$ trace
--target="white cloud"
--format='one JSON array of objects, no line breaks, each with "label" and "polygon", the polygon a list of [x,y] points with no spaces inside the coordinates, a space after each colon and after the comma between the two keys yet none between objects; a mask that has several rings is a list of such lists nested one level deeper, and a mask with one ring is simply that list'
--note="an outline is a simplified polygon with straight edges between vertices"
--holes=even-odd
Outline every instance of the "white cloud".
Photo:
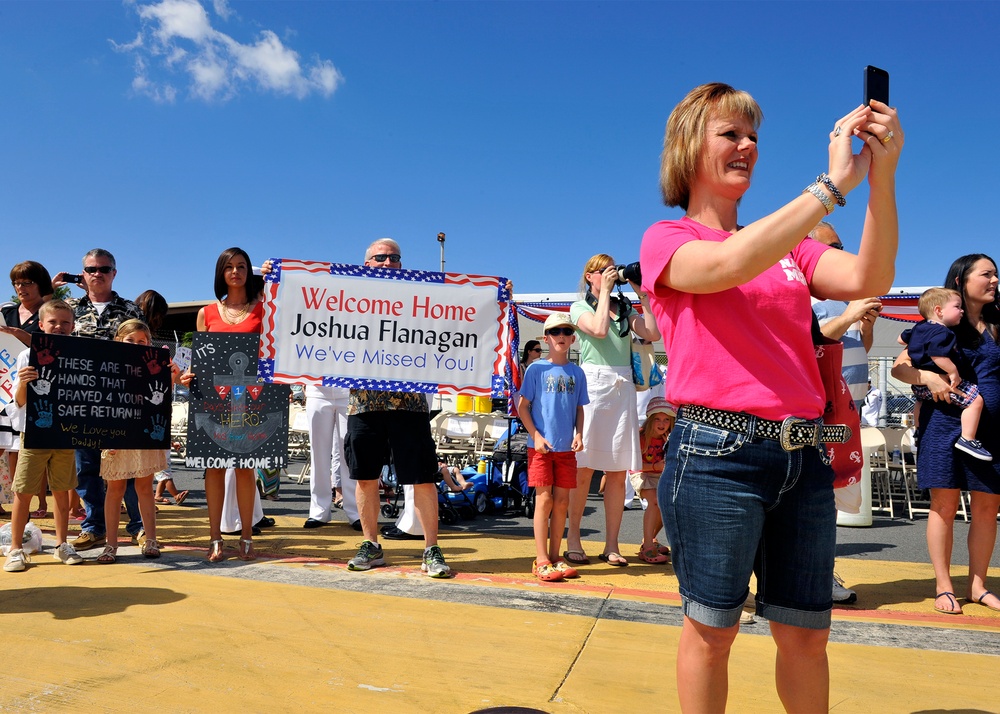
[{"label": "white cloud", "polygon": [[[199,0],[159,0],[155,3],[132,3],[143,25],[134,41],[122,44],[111,42],[114,50],[135,55],[135,77],[131,86],[135,93],[163,103],[174,102],[178,92],[171,82],[178,80],[178,73],[185,78],[190,96],[207,101],[224,101],[247,89],[291,96],[302,99],[314,93],[328,98],[343,81],[343,77],[330,60],[314,57],[307,64],[271,30],[263,30],[255,41],[244,43],[214,28],[208,13]],[[225,20],[235,15],[226,0],[212,0],[215,14]]]},{"label": "white cloud", "polygon": [[233,11],[228,4],[228,0],[213,0],[213,7],[217,15],[224,20],[228,20],[233,15]]}]

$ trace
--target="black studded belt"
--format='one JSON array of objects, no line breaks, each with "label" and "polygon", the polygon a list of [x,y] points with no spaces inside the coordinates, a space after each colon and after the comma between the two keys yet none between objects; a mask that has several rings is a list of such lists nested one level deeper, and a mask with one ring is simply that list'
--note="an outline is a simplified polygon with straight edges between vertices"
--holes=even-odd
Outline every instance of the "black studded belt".
[{"label": "black studded belt", "polygon": [[678,412],[679,417],[748,436],[777,441],[787,452],[810,446],[817,447],[825,443],[845,443],[851,438],[852,430],[848,425],[824,425],[821,420],[808,420],[796,417],[789,417],[781,421],[763,419],[750,414],[713,409],[698,405],[682,405]]}]

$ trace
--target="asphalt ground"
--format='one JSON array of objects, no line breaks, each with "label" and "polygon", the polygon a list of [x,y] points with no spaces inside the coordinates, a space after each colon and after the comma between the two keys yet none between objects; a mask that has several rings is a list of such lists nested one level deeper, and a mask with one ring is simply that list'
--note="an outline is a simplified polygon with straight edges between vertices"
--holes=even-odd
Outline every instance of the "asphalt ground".
[{"label": "asphalt ground", "polygon": [[[158,560],[144,560],[134,546],[121,546],[116,566],[96,565],[97,549],[85,552],[86,563],[71,568],[38,553],[26,573],[0,573],[0,612],[7,664],[0,700],[2,711],[191,712],[470,712],[492,707],[517,706],[548,712],[678,711],[673,670],[681,619],[676,581],[670,567],[637,563],[618,569],[595,560],[575,581],[541,584],[528,573],[533,555],[528,518],[486,515],[441,528],[441,545],[457,576],[440,582],[420,575],[421,542],[384,541],[388,567],[361,574],[345,568],[361,537],[337,513],[335,522],[321,529],[302,529],[308,501],[308,487],[283,480],[280,501],[265,502],[265,511],[278,522],[254,540],[262,557],[250,564],[235,559],[235,537],[227,540],[228,561],[210,565],[205,559],[208,537],[200,475],[178,468],[176,484],[193,492],[184,506],[159,506],[158,528],[165,555]],[[1000,614],[967,602],[961,618],[933,612],[933,578],[923,543],[923,522],[877,518],[873,528],[838,528],[838,571],[859,596],[857,605],[835,608],[831,637],[831,712],[988,712],[1000,710]],[[764,620],[742,628],[730,660],[730,712],[780,712],[773,684],[774,649]],[[603,517],[599,497],[593,496],[584,522],[587,551],[594,556],[602,545]],[[955,584],[961,597],[968,582],[960,564],[965,525],[956,523]],[[623,543],[639,544],[640,511],[624,513]],[[39,524],[52,544],[50,519]]]},{"label": "asphalt ground", "polygon": [[[913,521],[898,515],[905,510],[897,503],[895,519],[876,511],[871,527],[838,527],[837,544],[837,557],[919,563],[929,563],[926,542],[926,514],[916,513]],[[533,538],[532,523],[527,517],[508,512],[504,514],[486,514],[463,520],[453,525],[439,524],[442,532],[493,534]],[[298,484],[293,478],[282,478],[279,501],[262,501],[265,514],[272,517],[283,516],[304,520],[308,517],[309,483]],[[605,529],[603,497],[597,493],[600,477],[594,477],[582,524],[583,539],[601,543]],[[639,501],[635,500],[631,509],[624,511],[620,536],[624,556],[634,562],[642,539],[642,512]],[[173,463],[174,477],[178,489],[190,489],[190,494],[185,505],[189,507],[205,507],[203,479],[200,472],[184,468]],[[969,527],[959,514],[955,524],[955,543],[953,551],[953,565],[968,565],[968,554],[965,545]],[[305,461],[292,460],[287,471],[293,475],[300,473]],[[991,563],[992,567],[1000,567],[1000,548],[995,548]],[[342,511],[336,511],[333,519],[347,521]],[[393,523],[395,519],[380,516],[380,524]],[[660,542],[666,542],[661,531]]]}]

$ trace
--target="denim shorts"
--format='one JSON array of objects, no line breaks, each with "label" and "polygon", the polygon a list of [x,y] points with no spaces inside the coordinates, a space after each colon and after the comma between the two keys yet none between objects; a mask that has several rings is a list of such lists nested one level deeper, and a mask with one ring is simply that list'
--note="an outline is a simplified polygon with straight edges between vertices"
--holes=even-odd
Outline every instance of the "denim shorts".
[{"label": "denim shorts", "polygon": [[702,624],[722,628],[736,625],[748,594],[751,571],[757,575],[756,613],[773,622],[813,629],[827,629],[831,622],[833,567],[836,542],[836,518],[832,469],[822,462],[819,449],[810,446],[786,453],[778,442],[756,438],[679,418],[672,432],[658,489],[658,497],[679,583],[685,615]]}]

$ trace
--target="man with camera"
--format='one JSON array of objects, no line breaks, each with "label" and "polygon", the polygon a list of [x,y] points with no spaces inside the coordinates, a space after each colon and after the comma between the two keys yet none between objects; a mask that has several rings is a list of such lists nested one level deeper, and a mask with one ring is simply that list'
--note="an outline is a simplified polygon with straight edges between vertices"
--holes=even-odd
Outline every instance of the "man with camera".
[{"label": "man with camera", "polygon": [[[74,309],[75,317],[74,335],[107,340],[113,339],[120,324],[128,319],[144,319],[141,311],[134,302],[122,298],[111,288],[117,272],[114,256],[104,248],[94,248],[83,257],[83,274],[77,275],[61,272],[55,276],[53,283],[56,287],[71,282],[77,284],[87,292],[83,297],[67,299],[68,304]],[[100,472],[101,454],[99,449],[82,448],[76,450],[77,491],[84,504],[86,515],[81,527],[81,534],[72,543],[77,552],[104,545],[106,541],[104,510],[105,486]],[[126,528],[134,542],[141,545],[143,539],[142,528],[134,482],[129,480],[124,498],[130,521]]]}]

